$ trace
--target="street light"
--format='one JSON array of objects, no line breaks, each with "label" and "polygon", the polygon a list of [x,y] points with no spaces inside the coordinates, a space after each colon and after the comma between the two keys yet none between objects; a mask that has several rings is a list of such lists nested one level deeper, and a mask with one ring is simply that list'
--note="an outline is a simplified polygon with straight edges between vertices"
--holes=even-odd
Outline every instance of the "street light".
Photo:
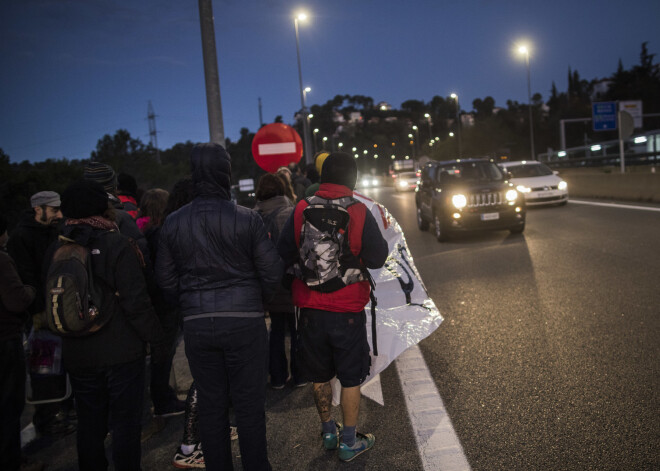
[{"label": "street light", "polygon": [[316,155],[317,151],[317,138],[316,136],[319,131],[318,127],[313,130],[314,136],[313,142],[314,148],[314,152]]},{"label": "street light", "polygon": [[429,130],[429,140],[431,141],[433,140],[432,133],[432,129],[431,116],[429,113],[425,113],[424,117],[427,119]]},{"label": "street light", "polygon": [[305,101],[305,90],[303,86],[301,67],[299,39],[299,33],[298,22],[306,20],[307,16],[305,13],[301,12],[294,17],[294,24],[296,39],[297,60],[299,81],[300,92],[303,120],[304,148],[305,160],[307,164],[312,163],[312,157],[310,145],[311,145],[310,128],[307,116],[307,111]]},{"label": "street light", "polygon": [[449,96],[456,101],[457,115],[457,127],[458,149],[458,158],[460,159],[462,156],[462,151],[461,128],[461,123],[460,108],[458,94],[453,93]]},{"label": "street light", "polygon": [[529,114],[530,132],[531,159],[536,160],[535,153],[534,137],[533,126],[532,102],[531,100],[531,88],[530,69],[529,48],[525,45],[521,45],[518,49],[519,53],[524,55],[525,57],[527,72],[528,103]]}]

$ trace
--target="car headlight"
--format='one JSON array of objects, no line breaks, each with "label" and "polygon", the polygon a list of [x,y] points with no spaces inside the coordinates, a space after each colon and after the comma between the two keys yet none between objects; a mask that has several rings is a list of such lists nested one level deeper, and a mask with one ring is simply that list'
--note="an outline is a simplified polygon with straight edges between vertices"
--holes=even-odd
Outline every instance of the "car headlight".
[{"label": "car headlight", "polygon": [[527,187],[523,185],[519,185],[515,188],[520,192],[523,193],[527,193],[531,192],[531,188]]},{"label": "car headlight", "polygon": [[462,194],[457,194],[452,196],[452,203],[457,209],[461,209],[465,207],[467,205],[467,201],[466,197]]},{"label": "car headlight", "polygon": [[363,186],[368,187],[370,184],[370,180],[365,178],[365,179],[362,180],[362,184]]},{"label": "car headlight", "polygon": [[567,183],[563,180],[558,183],[558,189],[561,190],[566,190],[567,188]]},{"label": "car headlight", "polygon": [[512,202],[516,200],[518,196],[518,192],[515,190],[511,189],[506,192],[505,197],[507,201]]},{"label": "car headlight", "polygon": [[403,188],[407,187],[407,183],[408,182],[400,180],[398,184],[401,187],[405,187]]},{"label": "car headlight", "polygon": [[373,181],[372,179],[372,185],[374,186],[378,186],[378,180],[374,179]]}]

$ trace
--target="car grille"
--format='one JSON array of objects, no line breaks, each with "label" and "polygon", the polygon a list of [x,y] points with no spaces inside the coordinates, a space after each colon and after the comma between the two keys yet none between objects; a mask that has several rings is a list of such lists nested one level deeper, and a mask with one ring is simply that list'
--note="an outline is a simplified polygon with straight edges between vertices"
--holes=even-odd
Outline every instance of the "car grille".
[{"label": "car grille", "polygon": [[469,194],[468,198],[468,207],[474,208],[475,207],[482,207],[497,206],[503,204],[503,194],[500,192],[490,192],[486,193]]},{"label": "car grille", "polygon": [[533,187],[530,189],[533,191],[541,191],[556,190],[558,189],[557,185],[553,185],[549,186]]}]

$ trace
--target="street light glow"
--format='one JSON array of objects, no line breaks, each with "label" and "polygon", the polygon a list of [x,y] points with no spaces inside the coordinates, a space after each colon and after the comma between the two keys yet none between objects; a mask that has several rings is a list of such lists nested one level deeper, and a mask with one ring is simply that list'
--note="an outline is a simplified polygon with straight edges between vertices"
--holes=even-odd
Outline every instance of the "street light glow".
[{"label": "street light glow", "polygon": [[303,90],[307,93],[311,92],[311,88],[309,87],[307,87]]},{"label": "street light glow", "polygon": [[457,94],[453,93],[449,96],[453,99],[457,99],[458,98]]},{"label": "street light glow", "polygon": [[518,52],[522,54],[528,54],[529,52],[528,47],[526,45],[522,45],[518,47]]},{"label": "street light glow", "polygon": [[296,15],[296,19],[297,19],[300,21],[305,21],[307,18],[307,14],[304,12],[300,12]]}]

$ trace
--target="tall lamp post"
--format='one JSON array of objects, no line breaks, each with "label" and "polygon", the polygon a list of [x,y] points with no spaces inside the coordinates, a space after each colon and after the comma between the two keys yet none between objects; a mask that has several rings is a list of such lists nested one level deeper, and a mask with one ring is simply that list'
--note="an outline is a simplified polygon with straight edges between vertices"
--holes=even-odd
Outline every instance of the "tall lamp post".
[{"label": "tall lamp post", "polygon": [[530,69],[529,48],[525,45],[521,45],[518,49],[519,53],[524,55],[525,57],[527,72],[528,103],[529,114],[530,132],[530,136],[531,158],[536,161],[534,140],[533,123],[532,103],[531,98],[531,88]]},{"label": "tall lamp post", "polygon": [[453,93],[449,96],[454,99],[456,103],[457,113],[457,128],[458,150],[458,159],[462,158],[462,151],[461,128],[461,123],[460,108],[458,94]]},{"label": "tall lamp post", "polygon": [[420,148],[418,147],[419,145],[419,130],[417,126],[413,124],[412,129],[414,130],[415,134],[415,153],[416,155],[419,154]]},{"label": "tall lamp post", "polygon": [[311,145],[310,128],[307,116],[308,115],[305,102],[305,90],[303,86],[301,67],[300,49],[299,42],[299,30],[298,25],[299,21],[303,21],[307,18],[307,14],[300,12],[294,18],[294,24],[296,39],[297,60],[299,81],[301,104],[301,110],[303,117],[303,143],[305,158],[305,162],[308,164],[312,163]]},{"label": "tall lamp post", "polygon": [[431,115],[429,113],[425,113],[424,117],[427,119],[429,130],[429,140],[430,144],[433,140],[432,131]]}]

